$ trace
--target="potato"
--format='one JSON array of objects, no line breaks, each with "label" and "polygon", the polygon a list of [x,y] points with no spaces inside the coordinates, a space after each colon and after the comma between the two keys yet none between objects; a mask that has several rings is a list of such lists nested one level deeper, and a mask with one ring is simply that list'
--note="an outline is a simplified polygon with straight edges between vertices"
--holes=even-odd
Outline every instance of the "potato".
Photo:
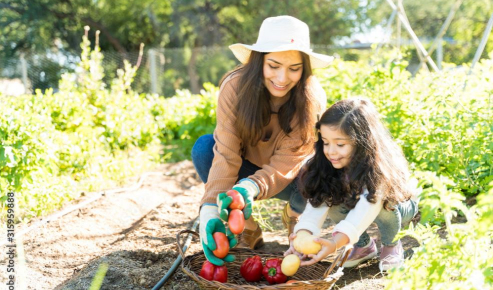
[{"label": "potato", "polygon": [[312,240],[318,237],[317,236],[311,235],[305,235],[300,238],[300,239],[295,247],[295,249],[299,252],[307,255],[312,254],[317,254],[321,249],[321,244],[320,244]]},{"label": "potato", "polygon": [[300,232],[296,233],[296,237],[293,242],[293,245],[296,251],[301,253],[300,248],[301,250],[299,243],[302,239],[304,237],[311,235],[309,232],[305,231],[298,231]]},{"label": "potato", "polygon": [[294,254],[291,254],[285,257],[284,256],[281,266],[281,270],[284,275],[289,276],[293,276],[298,270],[301,262],[298,256]]}]

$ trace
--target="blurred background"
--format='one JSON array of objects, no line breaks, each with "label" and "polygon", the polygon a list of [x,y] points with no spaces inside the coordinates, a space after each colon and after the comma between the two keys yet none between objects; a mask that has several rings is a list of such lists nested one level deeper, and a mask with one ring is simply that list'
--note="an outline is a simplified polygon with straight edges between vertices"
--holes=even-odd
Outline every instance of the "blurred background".
[{"label": "blurred background", "polygon": [[[89,40],[94,44],[96,31],[100,30],[99,45],[104,56],[105,80],[114,79],[117,68],[122,68],[124,58],[136,65],[141,43],[145,44],[140,67],[131,86],[135,91],[143,93],[154,93],[167,97],[172,97],[177,89],[188,89],[193,93],[198,93],[204,83],[210,82],[216,85],[223,74],[239,64],[227,46],[236,42],[250,44],[255,42],[262,20],[267,17],[287,14],[298,18],[310,25],[312,46],[317,52],[336,55],[345,60],[367,60],[376,46],[383,51],[398,47],[408,62],[408,70],[415,73],[419,60],[411,38],[386,0],[267,0],[219,1],[197,0],[169,0],[165,1],[145,0],[0,0],[0,87],[5,94],[12,95],[32,92],[36,89],[54,88],[56,93],[61,74],[74,71],[80,59],[81,43],[85,25],[90,27]],[[472,61],[488,22],[493,4],[492,0],[401,0],[410,24],[425,47],[429,48],[455,5],[453,18],[438,44],[432,56],[439,67],[444,63],[460,64]],[[490,34],[483,56],[493,49],[493,34]]]}]

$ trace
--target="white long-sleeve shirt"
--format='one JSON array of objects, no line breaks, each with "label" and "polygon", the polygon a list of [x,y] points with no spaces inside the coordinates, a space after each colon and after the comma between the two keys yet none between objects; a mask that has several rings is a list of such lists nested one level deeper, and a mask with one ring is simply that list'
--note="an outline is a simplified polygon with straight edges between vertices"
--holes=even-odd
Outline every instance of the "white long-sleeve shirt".
[{"label": "white long-sleeve shirt", "polygon": [[[360,236],[369,226],[375,219],[383,207],[382,199],[377,196],[377,200],[376,203],[371,203],[367,200],[368,190],[365,190],[354,208],[350,210],[345,219],[339,222],[334,229],[333,233],[339,232],[347,235],[349,239],[349,243],[353,244],[357,242]],[[310,231],[314,235],[319,236],[320,234],[321,228],[330,210],[336,210],[331,208],[324,203],[318,207],[314,207],[308,202],[306,207],[303,213],[300,217],[299,221],[295,227],[294,232],[304,229]]]},{"label": "white long-sleeve shirt", "polygon": [[[335,227],[333,231],[333,235],[338,232],[343,233],[348,236],[350,245],[356,243],[361,235],[377,217],[383,207],[383,202],[381,196],[377,194],[377,199],[375,203],[371,203],[367,200],[368,190],[365,188],[354,208],[349,211],[345,219],[340,221]],[[330,210],[335,210],[337,209],[331,208],[324,203],[318,207],[314,207],[308,202],[306,207],[297,224],[294,229],[295,233],[300,230],[304,229],[310,231],[314,235],[319,236],[324,222]],[[409,188],[413,188],[413,194],[411,198],[417,202],[419,202],[419,197],[422,190],[417,187],[417,179],[411,179],[408,184]]]}]

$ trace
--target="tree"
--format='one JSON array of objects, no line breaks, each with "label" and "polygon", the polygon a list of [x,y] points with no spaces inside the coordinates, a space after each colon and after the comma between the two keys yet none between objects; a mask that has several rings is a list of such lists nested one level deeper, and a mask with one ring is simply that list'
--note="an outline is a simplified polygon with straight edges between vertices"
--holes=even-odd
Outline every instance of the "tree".
[{"label": "tree", "polygon": [[160,18],[162,22],[166,23],[170,16],[171,10],[168,1],[138,0],[124,0],[118,1],[100,0],[96,1],[84,0],[3,0],[0,4],[0,49],[11,56],[21,50],[42,51],[56,47],[72,50],[79,50],[79,46],[83,32],[83,27],[87,25],[94,30],[101,30],[101,50],[114,50],[124,54],[131,50],[138,50],[141,42],[148,44],[159,44],[161,35],[165,28],[154,24],[153,19]]},{"label": "tree", "polygon": [[[166,1],[144,0],[122,0],[118,1],[100,0],[2,0],[0,19],[0,58],[17,56],[22,51],[39,51],[44,54],[47,50],[63,50],[78,53],[83,27],[87,25],[91,27],[90,39],[94,40],[94,30],[101,30],[99,46],[103,52],[116,51],[127,58],[130,51],[137,51],[141,42],[147,47],[184,48],[192,53],[181,56],[183,63],[187,65],[188,75],[183,78],[184,85],[191,88],[194,93],[198,92],[203,81],[200,76],[209,74],[196,71],[211,69],[205,66],[200,67],[201,57],[198,53],[200,47],[220,46],[224,47],[236,42],[255,43],[261,21],[270,16],[291,15],[305,21],[310,27],[312,44],[332,44],[337,37],[349,36],[355,27],[365,23],[368,7],[359,0],[315,0],[311,1],[299,0],[251,0],[247,1],[227,0],[172,0]],[[231,62],[224,56],[210,55],[207,64],[213,60],[221,67],[220,71],[215,71],[214,75],[223,74]]]},{"label": "tree", "polygon": [[[456,13],[444,37],[452,39],[458,43],[457,45],[446,45],[444,49],[446,52],[444,59],[445,61],[460,64],[464,62],[470,62],[473,57],[486,26],[489,18],[493,12],[493,3],[489,0],[465,0]],[[403,1],[407,16],[413,29],[419,37],[428,37],[432,38],[437,35],[449,12],[455,1],[447,0],[433,0],[431,4],[429,0],[414,0],[410,1]],[[369,10],[369,17],[376,23],[380,22],[384,19],[388,18],[391,13],[391,9],[386,0],[376,0],[372,2],[378,9]],[[487,57],[487,52],[493,50],[493,34],[491,34],[483,56]],[[406,35],[404,31],[402,35]]]}]

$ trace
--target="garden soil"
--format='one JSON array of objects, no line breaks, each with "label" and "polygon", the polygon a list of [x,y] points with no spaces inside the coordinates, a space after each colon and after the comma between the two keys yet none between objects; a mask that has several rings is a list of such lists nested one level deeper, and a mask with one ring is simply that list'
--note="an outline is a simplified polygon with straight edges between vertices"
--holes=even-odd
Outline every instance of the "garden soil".
[{"label": "garden soil", "polygon": [[[175,236],[182,230],[191,228],[198,214],[199,203],[205,187],[198,177],[190,160],[177,163],[161,165],[154,174],[148,176],[139,189],[106,195],[96,201],[32,231],[22,237],[22,246],[18,245],[17,251],[21,253],[21,259],[16,265],[17,289],[89,289],[92,281],[101,264],[106,263],[108,267],[101,289],[150,289],[160,281],[172,266],[178,255]],[[333,289],[382,289],[384,285],[383,277],[378,268],[378,259],[373,259],[353,269],[344,269],[344,274],[337,282]],[[283,205],[279,202],[269,219],[270,229],[264,228],[264,239],[266,243],[260,250],[270,252],[284,252],[288,247],[288,241],[279,214]],[[199,289],[198,285],[179,268],[161,289]],[[201,251],[198,240],[194,237],[186,256]],[[405,249],[418,245],[414,240],[404,238],[403,243]],[[0,263],[4,268],[7,263],[6,251],[0,253]],[[377,228],[373,224],[368,232],[379,241]],[[332,225],[328,220],[322,236],[328,236]],[[67,206],[81,202],[93,195],[87,194]],[[2,269],[0,276],[2,281],[7,281],[6,270]],[[129,186],[138,182],[139,176],[128,180]],[[0,289],[7,286],[2,282]],[[17,233],[23,229],[18,227]]]}]

